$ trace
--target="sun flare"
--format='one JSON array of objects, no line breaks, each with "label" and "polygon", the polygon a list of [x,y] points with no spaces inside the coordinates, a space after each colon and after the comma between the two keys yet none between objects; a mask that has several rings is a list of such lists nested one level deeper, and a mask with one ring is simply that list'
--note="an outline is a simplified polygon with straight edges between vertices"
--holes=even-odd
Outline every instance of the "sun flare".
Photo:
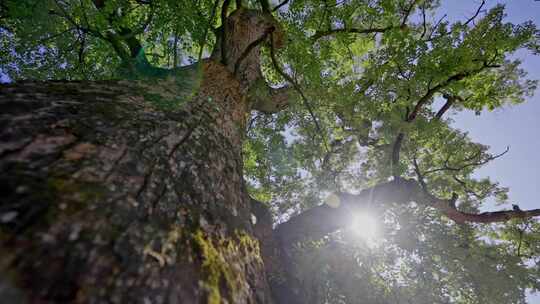
[{"label": "sun flare", "polygon": [[378,232],[378,226],[376,218],[371,214],[363,212],[362,213],[358,213],[354,215],[353,221],[350,227],[353,233],[360,238],[366,241],[372,241],[376,239]]}]

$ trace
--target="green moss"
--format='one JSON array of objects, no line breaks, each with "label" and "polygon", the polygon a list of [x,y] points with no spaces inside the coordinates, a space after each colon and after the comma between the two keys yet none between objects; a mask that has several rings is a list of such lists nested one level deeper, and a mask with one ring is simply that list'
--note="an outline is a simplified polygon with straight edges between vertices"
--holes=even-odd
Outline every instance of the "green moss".
[{"label": "green moss", "polygon": [[246,233],[244,232],[236,233],[236,234],[239,240],[240,249],[244,251],[244,256],[250,256],[257,260],[258,262],[262,263],[262,259],[260,253],[260,249],[258,240],[250,236]]},{"label": "green moss", "polygon": [[204,236],[202,231],[198,230],[195,235],[194,239],[200,250],[203,257],[203,262],[202,266],[205,277],[205,287],[209,290],[208,303],[211,304],[216,304],[221,303],[221,294],[219,284],[222,275],[225,276],[226,281],[229,288],[233,288],[236,286],[231,286],[230,281],[226,278],[230,278],[231,269],[220,253],[212,243],[212,240],[207,240]]},{"label": "green moss", "polygon": [[[234,302],[235,298],[235,293],[239,292],[242,287],[242,282],[246,280],[246,273],[233,269],[233,264],[259,263],[262,261],[260,255],[258,241],[247,234],[243,232],[236,232],[234,238],[223,238],[215,239],[207,238],[201,230],[197,230],[194,236],[195,243],[203,259],[202,268],[204,279],[204,286],[209,292],[207,304],[214,304],[222,303],[222,295],[220,283],[223,282],[229,291],[229,302]],[[245,267],[238,267],[237,269],[245,269]]]}]

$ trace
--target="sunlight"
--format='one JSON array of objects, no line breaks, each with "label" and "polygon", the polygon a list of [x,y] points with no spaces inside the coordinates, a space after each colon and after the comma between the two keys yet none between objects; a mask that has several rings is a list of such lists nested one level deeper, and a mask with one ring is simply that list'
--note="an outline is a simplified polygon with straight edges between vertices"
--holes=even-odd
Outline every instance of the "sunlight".
[{"label": "sunlight", "polygon": [[357,236],[363,240],[367,241],[372,242],[377,238],[378,230],[377,226],[378,226],[376,218],[373,215],[366,212],[361,212],[363,213],[358,213],[354,215],[353,221],[350,227],[353,233]]}]

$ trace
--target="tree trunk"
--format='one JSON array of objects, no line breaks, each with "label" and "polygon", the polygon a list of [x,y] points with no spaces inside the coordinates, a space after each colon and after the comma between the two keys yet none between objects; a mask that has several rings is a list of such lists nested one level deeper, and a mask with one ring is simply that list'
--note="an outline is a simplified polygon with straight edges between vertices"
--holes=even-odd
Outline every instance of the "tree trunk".
[{"label": "tree trunk", "polygon": [[273,235],[271,216],[263,205],[250,199],[243,180],[241,152],[246,120],[252,108],[267,112],[277,111],[287,103],[287,90],[274,90],[267,86],[260,71],[259,44],[271,38],[275,47],[282,45],[277,24],[271,15],[241,8],[228,16],[211,58],[196,66],[160,73],[162,77],[138,81],[78,82],[22,82],[0,87],[0,300],[8,303],[273,303],[301,303],[294,299],[300,292],[287,282],[286,264],[281,257],[280,241]]},{"label": "tree trunk", "polygon": [[240,92],[241,85],[223,65],[208,60],[204,65],[202,82],[198,95],[179,111],[161,111],[148,99],[165,97],[161,90],[167,83],[151,87],[133,82],[26,82],[0,87],[0,183],[2,199],[0,205],[0,299],[5,303],[47,303],[52,302],[109,303],[271,303],[270,294],[258,242],[254,234],[251,204],[242,179],[241,141],[247,105]]}]

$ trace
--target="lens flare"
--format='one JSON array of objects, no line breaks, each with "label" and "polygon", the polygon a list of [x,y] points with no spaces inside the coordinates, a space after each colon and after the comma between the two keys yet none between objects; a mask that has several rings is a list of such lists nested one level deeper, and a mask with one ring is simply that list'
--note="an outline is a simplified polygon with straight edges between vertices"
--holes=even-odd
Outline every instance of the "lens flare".
[{"label": "lens flare", "polygon": [[350,227],[353,233],[357,236],[363,240],[372,242],[377,239],[378,229],[378,225],[377,220],[372,214],[361,212],[363,213],[358,213],[354,215],[353,220]]}]

